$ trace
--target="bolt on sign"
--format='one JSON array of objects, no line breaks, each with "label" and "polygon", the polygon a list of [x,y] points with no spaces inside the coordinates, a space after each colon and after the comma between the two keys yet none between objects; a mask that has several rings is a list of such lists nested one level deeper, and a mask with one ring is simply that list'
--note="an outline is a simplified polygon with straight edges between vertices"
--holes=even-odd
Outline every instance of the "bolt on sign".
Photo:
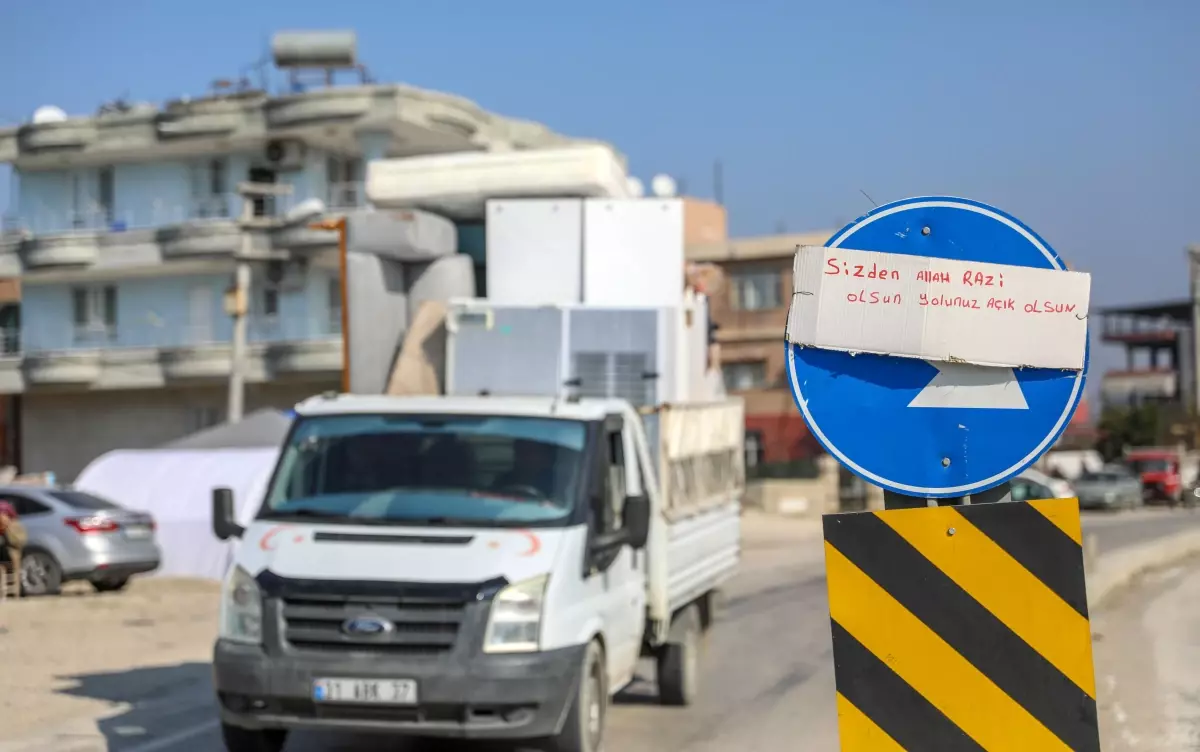
[{"label": "bolt on sign", "polygon": [[881,206],[842,229],[823,247],[798,247],[787,330],[787,368],[794,399],[815,439],[847,469],[885,490],[885,511],[825,515],[824,532],[841,744],[843,752],[975,750],[1099,751],[1094,675],[1077,499],[1013,500],[1013,480],[1061,436],[1082,396],[1087,369],[1090,275],[1072,272],[1043,238],[1011,216],[985,204],[957,198],[924,197]]}]

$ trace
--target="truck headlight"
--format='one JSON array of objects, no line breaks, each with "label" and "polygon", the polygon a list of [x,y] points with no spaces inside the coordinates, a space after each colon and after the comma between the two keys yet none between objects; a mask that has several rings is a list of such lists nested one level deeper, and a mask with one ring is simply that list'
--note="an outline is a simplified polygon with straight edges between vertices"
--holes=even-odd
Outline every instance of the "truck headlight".
[{"label": "truck headlight", "polygon": [[542,575],[509,586],[499,592],[493,600],[484,642],[484,651],[490,653],[536,652],[539,648],[540,632],[544,598],[548,582],[548,575]]},{"label": "truck headlight", "polygon": [[246,570],[236,566],[224,586],[220,638],[250,644],[260,644],[262,640],[262,601],[261,592],[254,578]]}]

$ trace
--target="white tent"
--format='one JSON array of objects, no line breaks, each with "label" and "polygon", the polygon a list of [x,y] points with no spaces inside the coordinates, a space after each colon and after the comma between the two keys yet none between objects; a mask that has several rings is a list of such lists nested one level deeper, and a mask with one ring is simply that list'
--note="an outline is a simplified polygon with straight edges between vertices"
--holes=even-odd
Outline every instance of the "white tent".
[{"label": "white tent", "polygon": [[111,451],[94,460],[82,472],[73,486],[113,500],[128,508],[152,513],[158,525],[157,537],[164,556],[157,575],[222,579],[232,558],[234,543],[218,541],[211,532],[211,494],[214,487],[232,488],[238,521],[246,525],[254,516],[263,497],[290,418],[276,411],[260,411],[235,424],[216,427],[156,449]]}]

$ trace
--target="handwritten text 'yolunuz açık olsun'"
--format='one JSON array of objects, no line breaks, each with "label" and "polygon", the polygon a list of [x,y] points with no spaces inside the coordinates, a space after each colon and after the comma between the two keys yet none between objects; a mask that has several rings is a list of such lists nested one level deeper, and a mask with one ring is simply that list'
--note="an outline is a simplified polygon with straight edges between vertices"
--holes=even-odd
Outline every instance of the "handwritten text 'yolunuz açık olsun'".
[{"label": "handwritten text 'yolunuz a\u00e7\u0131k olsun'", "polygon": [[[1019,290],[1005,289],[1004,273],[968,269],[955,275],[942,271],[920,270],[915,272],[915,281],[926,283],[928,292],[918,293],[916,303],[922,307],[933,307],[1007,311],[1031,314],[1068,314],[1076,312],[1076,304],[1060,302],[1048,299],[1026,300],[1021,297]],[[901,272],[875,263],[861,264],[830,257],[826,261],[824,275],[862,279],[861,289],[846,293],[846,302],[867,305],[904,305],[904,294],[892,282],[904,282]],[[945,292],[934,292],[934,287],[945,285]]]}]

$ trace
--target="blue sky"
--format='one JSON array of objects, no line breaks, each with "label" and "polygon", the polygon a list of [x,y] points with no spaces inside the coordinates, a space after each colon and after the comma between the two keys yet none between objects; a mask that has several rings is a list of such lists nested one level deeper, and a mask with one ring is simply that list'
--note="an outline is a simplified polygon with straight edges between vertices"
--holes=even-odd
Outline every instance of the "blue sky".
[{"label": "blue sky", "polygon": [[[722,159],[732,230],[741,235],[833,227],[871,208],[861,189],[880,203],[918,194],[962,195],[994,204],[1025,220],[1081,269],[1093,272],[1095,302],[1110,304],[1186,295],[1183,247],[1200,239],[1200,109],[1195,44],[1200,35],[1200,3],[1195,0],[1017,0],[989,3],[942,0],[758,0],[742,3],[711,0],[583,3],[465,0],[457,2],[173,1],[1,0],[0,121],[19,122],[45,103],[82,115],[120,94],[145,102],[204,92],[211,79],[230,76],[262,54],[269,33],[282,28],[355,28],[361,57],[379,80],[401,81],[467,95],[493,111],[541,121],[564,133],[607,139],[629,155],[633,171],[644,178],[663,170],[682,180],[691,194],[711,195],[713,160]],[[0,175],[0,207],[6,204],[10,181]]]}]

